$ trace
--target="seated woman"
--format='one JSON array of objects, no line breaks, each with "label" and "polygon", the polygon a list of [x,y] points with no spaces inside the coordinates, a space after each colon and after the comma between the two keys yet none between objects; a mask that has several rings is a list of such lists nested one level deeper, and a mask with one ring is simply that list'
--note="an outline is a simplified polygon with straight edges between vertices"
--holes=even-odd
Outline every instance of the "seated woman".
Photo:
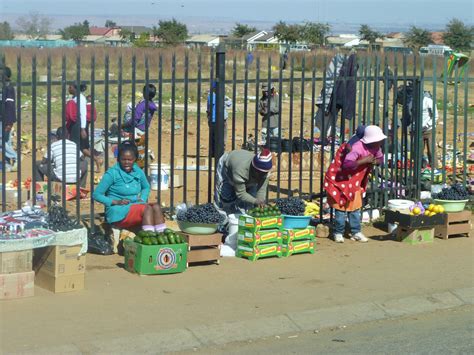
[{"label": "seated woman", "polygon": [[150,191],[150,186],[144,173],[136,164],[138,154],[136,145],[129,141],[125,141],[118,146],[118,163],[107,170],[99,184],[94,191],[93,198],[106,206],[106,219],[108,223],[118,228],[131,229],[135,229],[141,226],[144,231],[162,231],[166,228],[163,214],[158,204],[148,204],[147,202]]}]

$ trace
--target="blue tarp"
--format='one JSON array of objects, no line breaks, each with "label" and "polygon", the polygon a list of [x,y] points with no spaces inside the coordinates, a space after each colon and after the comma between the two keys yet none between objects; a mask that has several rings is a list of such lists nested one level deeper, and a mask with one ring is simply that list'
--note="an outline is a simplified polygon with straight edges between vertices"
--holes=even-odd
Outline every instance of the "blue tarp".
[{"label": "blue tarp", "polygon": [[36,48],[50,48],[69,47],[73,47],[77,46],[76,41],[66,40],[0,40],[0,47],[13,47]]}]

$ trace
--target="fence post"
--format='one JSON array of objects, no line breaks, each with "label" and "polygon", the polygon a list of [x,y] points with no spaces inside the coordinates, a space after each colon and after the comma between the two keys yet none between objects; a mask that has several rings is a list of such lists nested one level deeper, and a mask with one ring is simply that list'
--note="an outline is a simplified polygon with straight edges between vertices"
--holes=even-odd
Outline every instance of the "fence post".
[{"label": "fence post", "polygon": [[216,133],[214,136],[214,142],[215,151],[214,149],[215,166],[217,167],[218,161],[223,154],[225,149],[224,145],[225,143],[225,109],[224,105],[225,97],[225,49],[224,45],[218,45],[216,52],[216,101],[215,105],[216,111]]}]

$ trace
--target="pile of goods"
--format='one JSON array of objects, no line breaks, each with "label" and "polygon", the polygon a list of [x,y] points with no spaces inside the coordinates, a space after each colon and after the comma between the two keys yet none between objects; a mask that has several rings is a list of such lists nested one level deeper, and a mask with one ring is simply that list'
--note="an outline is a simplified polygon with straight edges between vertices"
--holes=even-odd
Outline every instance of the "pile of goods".
[{"label": "pile of goods", "polygon": [[306,216],[317,217],[315,218],[319,217],[320,212],[320,208],[319,205],[314,202],[312,202],[304,201],[305,205],[305,209],[304,214]]},{"label": "pile of goods", "polygon": [[294,197],[289,197],[291,198],[283,199],[278,199],[276,200],[276,204],[283,215],[298,216],[304,216],[306,208],[304,200]]},{"label": "pile of goods", "polygon": [[47,228],[53,231],[58,232],[64,232],[76,229],[82,228],[82,225],[76,220],[68,216],[68,213],[62,206],[56,205],[50,207],[48,211],[47,224]]},{"label": "pile of goods", "polygon": [[286,229],[283,234],[282,253],[283,256],[288,257],[294,254],[306,253],[307,252],[314,254],[316,243],[315,239],[316,235],[316,228],[311,226],[306,227],[308,228],[300,229]]},{"label": "pile of goods", "polygon": [[255,207],[255,208],[248,211],[247,214],[253,217],[258,218],[274,217],[281,216],[280,208],[276,205],[266,205],[268,206],[260,207]]},{"label": "pile of goods", "polygon": [[461,184],[456,184],[450,187],[443,188],[442,191],[437,194],[434,194],[433,197],[434,199],[450,201],[468,200],[469,198],[469,193],[467,189]]},{"label": "pile of goods", "polygon": [[134,238],[134,242],[145,245],[161,245],[176,244],[187,243],[183,235],[177,233],[170,229],[166,229],[166,230],[162,232],[142,231],[138,232]]},{"label": "pile of goods", "polygon": [[429,216],[430,217],[435,215],[439,213],[444,213],[444,207],[440,205],[433,204],[427,205],[428,204],[423,205],[421,202],[417,202],[417,203],[410,207],[410,215],[416,216],[421,215]]},{"label": "pile of goods", "polygon": [[189,207],[184,210],[179,211],[177,214],[177,220],[180,221],[203,224],[218,224],[222,223],[225,218],[222,214],[221,215],[212,203],[208,203],[203,205],[197,205]]}]

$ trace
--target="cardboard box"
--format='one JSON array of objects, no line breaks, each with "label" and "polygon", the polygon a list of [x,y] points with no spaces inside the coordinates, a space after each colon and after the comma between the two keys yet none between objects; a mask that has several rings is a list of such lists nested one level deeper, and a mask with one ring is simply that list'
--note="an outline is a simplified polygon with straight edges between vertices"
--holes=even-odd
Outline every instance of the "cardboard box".
[{"label": "cardboard box", "polygon": [[13,252],[6,252],[0,253],[0,274],[19,273],[28,272],[32,271],[33,250],[29,250]]},{"label": "cardboard box", "polygon": [[186,268],[187,262],[188,244],[184,243],[178,244],[156,245],[145,245],[136,243],[129,239],[126,239],[124,243],[125,268],[130,272],[144,275],[167,274],[183,272]]},{"label": "cardboard box", "polygon": [[79,255],[81,250],[81,245],[75,246],[57,246],[35,249],[34,262],[34,268],[37,273],[45,273],[55,277],[66,275],[71,275],[82,274],[85,272],[86,262],[86,255]]},{"label": "cardboard box", "polygon": [[0,274],[0,299],[14,299],[19,298],[30,297],[34,296],[35,273],[32,271],[27,272],[6,274]]},{"label": "cardboard box", "polygon": [[239,217],[239,229],[244,229],[252,232],[256,232],[260,230],[269,229],[281,229],[283,224],[283,216],[273,217],[255,218],[247,215],[243,215]]},{"label": "cardboard box", "polygon": [[[17,199],[19,194],[17,188],[12,188],[8,187],[5,189],[5,193],[6,197],[5,201],[8,202],[15,204],[17,203]],[[30,195],[28,190],[22,188],[20,191],[21,198],[21,202],[26,202],[29,198]],[[3,199],[2,193],[0,193],[0,202],[3,202],[2,197]],[[4,185],[0,184],[0,189],[2,189]],[[1,173],[1,168],[0,171]]]},{"label": "cardboard box", "polygon": [[261,230],[256,232],[252,232],[241,228],[239,228],[238,235],[238,241],[252,247],[258,245],[268,243],[277,243],[281,245],[282,241],[282,232],[278,229],[265,230]]},{"label": "cardboard box", "polygon": [[72,275],[65,275],[56,277],[47,273],[43,272],[39,272],[36,276],[35,282],[37,286],[48,290],[55,293],[60,293],[78,291],[84,289],[85,283],[85,275],[84,273]]},{"label": "cardboard box", "polygon": [[288,229],[284,230],[283,237],[283,242],[286,244],[293,241],[302,240],[314,240],[315,238],[316,232],[316,228],[311,226],[306,227],[308,228],[302,229]]},{"label": "cardboard box", "polygon": [[236,256],[242,258],[246,258],[249,260],[254,261],[263,258],[274,256],[280,257],[282,256],[281,245],[277,243],[264,244],[258,245],[254,247],[251,247],[247,245],[239,243],[237,247]]},{"label": "cardboard box", "polygon": [[288,257],[294,254],[307,253],[309,253],[314,254],[316,242],[312,240],[302,240],[300,241],[294,241],[288,244],[284,244],[282,247],[282,254],[284,257]]},{"label": "cardboard box", "polygon": [[397,240],[412,245],[431,243],[434,241],[434,228],[426,229],[408,229],[401,227],[397,227]]}]

